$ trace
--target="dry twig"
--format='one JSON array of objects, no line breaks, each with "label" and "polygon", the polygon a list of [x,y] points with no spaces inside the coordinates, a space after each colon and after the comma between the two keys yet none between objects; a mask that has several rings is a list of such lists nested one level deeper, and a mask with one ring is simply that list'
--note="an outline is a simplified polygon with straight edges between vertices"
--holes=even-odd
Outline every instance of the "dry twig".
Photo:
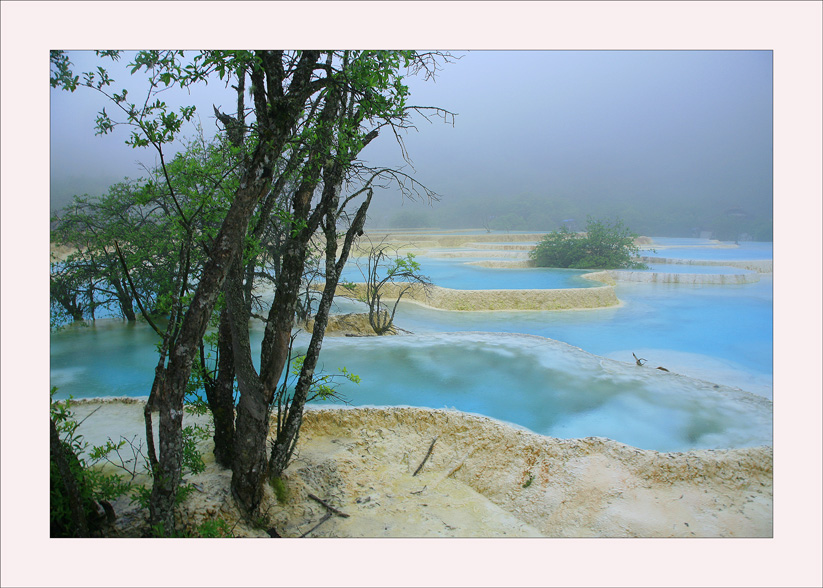
[{"label": "dry twig", "polygon": [[439,437],[435,437],[432,442],[425,457],[413,474],[413,477],[416,476],[423,467],[426,462],[431,454],[434,446],[438,438]]},{"label": "dry twig", "polygon": [[313,528],[301,535],[301,539],[305,537],[314,531],[318,528],[329,519],[330,519],[332,515],[332,511],[328,511],[319,522]]},{"label": "dry twig", "polygon": [[301,537],[305,537],[310,534],[318,528],[335,514],[344,518],[351,516],[332,506],[323,500],[311,493],[308,493],[308,497],[316,501],[326,508],[327,510],[326,514],[321,519],[313,528],[301,535]]},{"label": "dry twig", "polygon": [[344,518],[349,518],[349,515],[343,512],[332,506],[323,500],[316,496],[311,493],[308,493],[308,497],[316,501],[322,505],[327,509],[333,513]]}]

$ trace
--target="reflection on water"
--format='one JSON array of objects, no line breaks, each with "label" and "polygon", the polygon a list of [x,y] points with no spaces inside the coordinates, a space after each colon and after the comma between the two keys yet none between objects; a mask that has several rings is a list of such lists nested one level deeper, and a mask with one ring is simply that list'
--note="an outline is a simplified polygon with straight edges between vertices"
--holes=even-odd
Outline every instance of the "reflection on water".
[{"label": "reflection on water", "polygon": [[51,336],[51,385],[58,387],[57,398],[64,398],[70,394],[77,398],[105,396],[148,396],[158,358],[155,346],[159,338],[150,327],[142,323],[130,325],[124,322],[112,320],[102,320],[89,327],[71,326]]},{"label": "reflection on water", "polygon": [[[633,362],[630,351],[651,349],[646,357],[657,366],[672,367],[665,362],[673,352],[685,354],[694,360],[677,365],[689,369],[683,373],[707,379],[720,375],[715,381],[771,396],[771,388],[763,389],[763,380],[770,381],[772,372],[772,330],[771,277],[762,277],[759,283],[731,286],[629,283],[618,285],[616,291],[622,306],[581,311],[537,312],[532,311],[475,313],[432,310],[404,303],[398,311],[397,322],[413,332],[476,331],[534,334],[565,342],[595,354]],[[363,306],[340,303],[342,312],[363,311]],[[728,367],[719,375],[714,368],[719,360]],[[614,356],[615,352],[625,352],[624,357]]]},{"label": "reflection on water", "polygon": [[[637,447],[667,451],[703,447],[737,447],[771,442],[771,406],[763,397],[771,398],[772,364],[772,277],[763,275],[760,282],[735,286],[620,283],[616,290],[622,306],[584,311],[524,312],[455,312],[434,310],[402,302],[395,321],[416,335],[379,338],[326,338],[320,364],[327,374],[343,366],[362,377],[361,385],[343,384],[342,391],[354,405],[405,405],[455,409],[486,415],[558,437],[605,436]],[[129,325],[119,321],[98,321],[94,326],[68,328],[51,336],[51,381],[59,390],[58,397],[148,396],[155,364],[157,336],[145,324]],[[523,285],[534,279],[576,280],[584,272],[495,269],[461,265],[463,260],[431,259],[423,267],[441,280],[509,284],[489,287],[552,287]],[[363,312],[363,304],[342,300],[336,303],[336,312]],[[252,328],[253,353],[257,357],[263,329],[256,323]],[[633,364],[632,351],[649,361],[642,369]],[[537,335],[541,338],[499,333]],[[298,338],[305,346],[307,335]],[[669,373],[654,369],[665,366]]]},{"label": "reflection on water", "polygon": [[328,373],[341,364],[354,373],[368,374],[368,386],[347,384],[340,389],[356,405],[403,405],[454,409],[481,414],[515,423],[539,433],[561,437],[606,436],[637,447],[665,451],[732,446],[752,446],[771,442],[771,403],[749,394],[636,365],[599,358],[558,342],[527,336],[472,333],[458,333],[385,338],[330,338],[324,347],[324,362]]}]

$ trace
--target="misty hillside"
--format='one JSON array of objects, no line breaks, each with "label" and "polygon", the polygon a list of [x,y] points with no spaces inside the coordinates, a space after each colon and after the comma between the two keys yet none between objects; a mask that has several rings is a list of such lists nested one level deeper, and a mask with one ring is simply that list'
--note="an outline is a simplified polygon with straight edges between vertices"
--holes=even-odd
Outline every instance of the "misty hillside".
[{"label": "misty hillside", "polygon": [[509,231],[550,231],[566,226],[574,230],[583,230],[588,215],[598,219],[620,219],[636,234],[664,237],[698,237],[702,235],[721,240],[735,240],[772,241],[772,211],[767,206],[746,208],[738,207],[733,200],[715,199],[711,201],[693,199],[685,201],[674,200],[608,199],[557,197],[532,194],[502,195],[443,196],[440,201],[426,203],[405,201],[401,203],[391,195],[386,195],[372,203],[369,225],[373,227],[396,228],[438,228],[447,229],[480,228]]}]

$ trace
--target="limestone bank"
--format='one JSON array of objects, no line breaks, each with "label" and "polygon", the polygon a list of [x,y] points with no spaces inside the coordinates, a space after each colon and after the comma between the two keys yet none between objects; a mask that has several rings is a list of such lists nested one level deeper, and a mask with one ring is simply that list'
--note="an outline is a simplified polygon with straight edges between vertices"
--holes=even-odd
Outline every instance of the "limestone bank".
[{"label": "limestone bank", "polygon": [[[273,526],[282,537],[299,537],[308,532],[317,537],[772,537],[773,461],[771,446],[669,453],[641,450],[605,438],[559,439],[543,436],[482,416],[447,410],[396,407],[388,408],[312,408],[307,411],[294,459],[284,476],[287,499],[279,501],[267,485],[262,511],[266,513],[266,525],[255,527],[241,519],[229,491],[231,472],[214,464],[210,441],[202,443],[207,471],[186,479],[196,490],[180,507],[178,523],[192,529],[207,519],[224,518],[239,536],[267,537],[266,526]],[[104,443],[106,436],[141,435],[142,407],[141,401],[83,401],[75,407],[79,418],[88,417],[79,428],[91,444]],[[123,498],[114,505],[120,516],[114,532],[120,536],[137,536],[144,530],[139,512]],[[314,498],[319,498],[349,517],[333,516],[312,531],[328,511]]]}]

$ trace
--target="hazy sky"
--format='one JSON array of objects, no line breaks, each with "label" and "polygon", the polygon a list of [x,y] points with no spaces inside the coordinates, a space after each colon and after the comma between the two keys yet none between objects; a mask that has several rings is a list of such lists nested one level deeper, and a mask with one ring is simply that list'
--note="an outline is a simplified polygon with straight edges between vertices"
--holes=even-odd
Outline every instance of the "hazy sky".
[{"label": "hazy sky", "polygon": [[[457,114],[454,125],[417,119],[419,132],[411,132],[405,140],[414,165],[415,177],[447,199],[477,195],[506,197],[525,193],[579,197],[597,201],[604,199],[686,199],[698,205],[720,201],[768,215],[772,200],[772,51],[478,51],[454,53],[462,58],[446,66],[433,83],[411,78],[412,104],[441,106]],[[153,151],[124,146],[128,131],[121,127],[108,136],[94,136],[94,117],[107,102],[87,87],[73,92],[51,90],[51,191],[53,208],[75,193],[99,194],[112,182],[142,174],[137,161],[150,165],[156,160]],[[166,94],[167,102],[196,103],[206,132],[215,130],[211,103],[232,111],[232,95],[220,83],[194,89],[191,96]],[[391,137],[383,137],[362,154],[373,164],[400,164],[399,152]],[[77,70],[86,71],[98,62],[92,51],[71,53]],[[129,87],[133,96],[142,87],[127,74],[117,73],[115,88]]]}]

